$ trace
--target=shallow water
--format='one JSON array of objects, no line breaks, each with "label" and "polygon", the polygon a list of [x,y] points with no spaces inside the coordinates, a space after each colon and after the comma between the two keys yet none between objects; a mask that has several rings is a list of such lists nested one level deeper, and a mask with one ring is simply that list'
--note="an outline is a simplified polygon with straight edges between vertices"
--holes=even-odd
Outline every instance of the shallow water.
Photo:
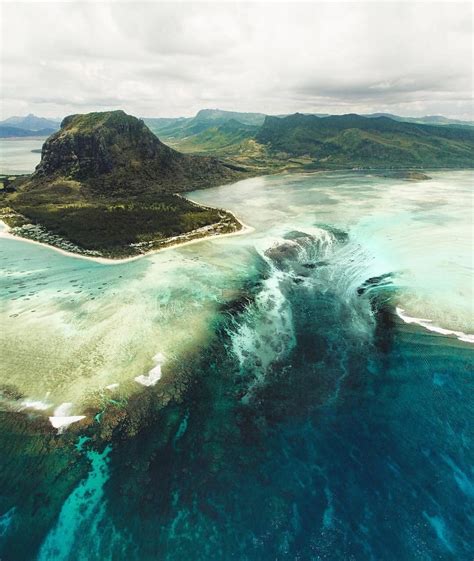
[{"label": "shallow water", "polygon": [[[7,559],[159,559],[177,561],[192,559],[471,560],[474,522],[472,346],[458,334],[472,334],[472,172],[436,172],[431,181],[413,183],[356,173],[267,176],[189,195],[193,200],[228,208],[254,229],[252,234],[206,241],[119,265],[100,265],[20,241],[0,239],[2,318],[2,384],[9,385],[2,431],[5,447],[31,477],[22,494],[13,484],[12,462],[0,465],[4,481],[0,525]],[[57,436],[42,427],[42,436],[10,419],[18,409],[40,418],[67,402],[69,414],[90,416],[89,436],[103,427],[113,407],[131,416],[97,451],[83,440],[77,450],[74,424]],[[64,466],[55,456],[57,447],[75,465],[64,484],[52,486],[38,465],[48,466],[49,476],[63,482]],[[397,306],[406,317],[428,319],[431,325],[460,333],[444,336],[397,317]],[[135,378],[148,380],[158,363],[163,366],[155,386],[142,386]],[[39,528],[28,540],[24,528],[36,522]],[[38,525],[38,511],[50,516]]]},{"label": "shallow water", "polygon": [[41,157],[41,153],[32,151],[41,149],[45,139],[28,138],[26,139],[0,139],[0,174],[20,174],[31,173],[40,161]]}]

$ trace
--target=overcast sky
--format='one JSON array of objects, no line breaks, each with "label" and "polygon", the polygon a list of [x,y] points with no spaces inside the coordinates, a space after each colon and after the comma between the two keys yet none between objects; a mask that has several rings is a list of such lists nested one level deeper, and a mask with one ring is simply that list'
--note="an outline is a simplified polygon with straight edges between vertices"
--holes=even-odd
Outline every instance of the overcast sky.
[{"label": "overcast sky", "polygon": [[121,108],[137,116],[189,116],[204,107],[269,113],[310,112],[334,113],[387,111],[408,116],[435,114],[472,119],[472,3],[410,2],[211,3],[111,2],[16,3],[3,1],[1,5],[1,118],[32,112],[40,116],[61,117],[71,113]]}]

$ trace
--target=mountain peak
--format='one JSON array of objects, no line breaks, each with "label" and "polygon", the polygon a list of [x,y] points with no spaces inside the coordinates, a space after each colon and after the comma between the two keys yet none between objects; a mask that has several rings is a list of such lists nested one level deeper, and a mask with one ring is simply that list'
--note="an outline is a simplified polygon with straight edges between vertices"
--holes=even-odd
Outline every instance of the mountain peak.
[{"label": "mountain peak", "polygon": [[43,145],[41,161],[31,179],[33,185],[46,183],[50,185],[58,180],[76,181],[98,193],[112,195],[122,192],[132,193],[149,192],[176,192],[228,181],[239,176],[237,172],[230,169],[214,158],[184,155],[163,144],[150,130],[143,121],[120,110],[69,115],[63,119],[60,130],[51,135]]},{"label": "mountain peak", "polygon": [[141,120],[127,114],[123,110],[69,115],[63,119],[60,130],[49,137],[43,146],[41,161],[34,175],[40,176],[58,174],[74,179],[98,179],[101,175],[110,173],[119,167],[128,168],[134,163],[143,163],[165,157],[171,153],[171,149],[162,144]]},{"label": "mountain peak", "polygon": [[93,112],[85,114],[73,114],[65,117],[61,123],[61,129],[67,130],[74,126],[77,130],[91,130],[103,126],[113,126],[121,123],[130,122],[136,122],[140,120],[133,116],[127,114],[122,110],[113,110],[115,111],[97,112]]},{"label": "mountain peak", "polygon": [[197,121],[217,121],[224,122],[233,119],[243,124],[256,125],[261,125],[265,118],[265,114],[251,112],[247,113],[243,112],[230,111],[218,109],[200,109],[194,118]]}]

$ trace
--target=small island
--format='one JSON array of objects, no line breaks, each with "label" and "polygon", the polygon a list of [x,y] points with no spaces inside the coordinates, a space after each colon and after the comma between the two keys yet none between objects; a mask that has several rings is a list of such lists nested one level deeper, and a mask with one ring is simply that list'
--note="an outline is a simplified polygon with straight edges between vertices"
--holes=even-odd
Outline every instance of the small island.
[{"label": "small island", "polygon": [[59,130],[48,138],[43,146],[41,161],[32,175],[21,177],[10,183],[3,192],[0,211],[0,219],[8,225],[11,234],[53,246],[65,251],[91,257],[121,258],[130,257],[208,236],[233,233],[241,230],[242,225],[233,214],[225,210],[203,206],[182,197],[178,193],[236,181],[246,176],[245,171],[235,166],[226,165],[216,158],[182,154],[161,143],[142,121],[121,111],[69,116],[64,119]]},{"label": "small island", "polygon": [[412,181],[417,182],[422,181],[426,181],[431,179],[431,177],[421,171],[415,170],[391,170],[378,174],[382,177],[401,179],[405,181]]}]

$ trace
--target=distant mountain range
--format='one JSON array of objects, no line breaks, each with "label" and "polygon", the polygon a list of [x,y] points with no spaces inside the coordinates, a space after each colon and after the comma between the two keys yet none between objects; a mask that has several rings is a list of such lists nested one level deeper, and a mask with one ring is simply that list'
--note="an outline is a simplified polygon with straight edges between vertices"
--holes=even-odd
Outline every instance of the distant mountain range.
[{"label": "distant mountain range", "polygon": [[[193,117],[163,118],[145,118],[143,119],[152,131],[166,138],[183,138],[189,134],[196,134],[201,132],[207,128],[214,127],[230,121],[235,121],[241,124],[253,126],[261,126],[268,115],[261,113],[247,113],[214,109],[202,109]],[[465,121],[453,119],[442,116],[404,117],[388,113],[373,113],[361,115],[368,118],[386,117],[396,121],[403,122],[449,126],[449,125],[462,126],[474,126],[474,121]],[[304,115],[312,115],[318,117],[325,117],[338,116],[324,113],[304,113]],[[283,114],[276,117],[286,117],[290,114]]]},{"label": "distant mountain range", "polygon": [[[201,133],[206,132],[203,144],[209,148],[209,138],[213,130],[226,137],[223,143],[229,145],[248,135],[253,130],[239,126],[258,127],[262,126],[267,115],[262,113],[228,111],[217,109],[202,109],[193,117],[163,118],[144,118],[143,120],[154,133],[166,140],[177,141],[188,139],[189,151],[202,144],[200,139],[192,138]],[[29,137],[46,137],[59,129],[60,121],[36,116],[32,113],[25,116],[13,116],[0,122],[0,138]],[[369,118],[386,117],[396,121],[403,122],[449,126],[474,126],[474,121],[465,121],[453,119],[442,116],[404,117],[388,113],[374,113],[362,115]],[[320,117],[330,117],[330,114],[320,113],[306,114]],[[224,124],[228,125],[223,130],[215,131]],[[278,117],[286,117],[289,115],[278,115]],[[215,140],[210,144],[217,144]]]},{"label": "distant mountain range", "polygon": [[[474,127],[472,122],[455,120],[440,116],[409,118],[386,113],[335,115],[297,113],[293,115],[269,116],[259,113],[247,113],[204,108],[193,117],[171,118],[143,118],[148,128],[166,144],[180,152],[217,157],[228,165],[245,168],[253,174],[297,168],[314,169],[354,168],[453,167],[472,167],[474,159],[473,143]],[[58,129],[59,123],[30,114],[25,117],[12,117],[0,123],[0,137],[49,136]],[[186,185],[192,175],[194,183],[198,174],[187,175],[183,171],[184,159],[176,168],[173,181],[184,173]]]},{"label": "distant mountain range", "polygon": [[474,121],[466,121],[448,118],[443,116],[436,116],[410,117],[404,117],[388,113],[375,113],[371,114],[365,114],[362,116],[371,117],[387,117],[394,120],[404,122],[416,123],[423,124],[442,125],[444,126],[448,125],[463,126],[474,126]]},{"label": "distant mountain range", "polygon": [[260,113],[256,113],[228,111],[216,109],[203,109],[198,112],[194,118],[201,121],[224,121],[235,120],[243,124],[252,125],[262,125],[267,114]]},{"label": "distant mountain range", "polygon": [[267,117],[255,137],[256,141],[265,146],[268,152],[278,158],[305,157],[309,159],[312,166],[322,168],[366,168],[370,167],[389,168],[420,167],[430,168],[449,167],[461,168],[474,166],[474,127],[439,126],[402,122],[384,116],[374,117],[366,117],[354,114],[325,117],[317,117],[313,115],[294,114],[283,118]]},{"label": "distant mountain range", "polygon": [[[278,117],[259,114],[204,110],[192,118],[146,120],[169,146],[159,140],[144,121],[118,111],[69,116],[62,121],[60,131],[54,133],[44,142],[40,163],[33,174],[8,183],[0,197],[0,208],[9,224],[20,229],[20,233],[38,240],[50,239],[43,229],[64,241],[63,248],[76,247],[75,251],[90,251],[109,256],[132,255],[169,243],[176,236],[197,236],[234,231],[240,227],[234,216],[222,210],[200,207],[180,197],[175,193],[214,186],[256,175],[288,170],[342,169],[384,169],[403,179],[427,179],[424,174],[412,170],[440,168],[474,168],[474,127],[453,124],[437,125],[401,121],[385,116],[351,114],[334,116],[299,114]],[[43,120],[37,120],[34,126],[44,125]],[[27,132],[31,130],[15,127],[17,131]]]},{"label": "distant mountain range", "polygon": [[29,137],[33,136],[40,137],[46,137],[59,129],[60,123],[57,121],[36,116],[32,114],[30,114],[24,117],[16,116],[11,117],[0,122],[0,138],[23,137]]},{"label": "distant mountain range", "polygon": [[236,121],[240,124],[258,126],[262,125],[265,119],[266,115],[261,113],[246,113],[213,109],[202,109],[194,117],[184,118],[144,118],[145,122],[152,131],[163,136],[168,137],[182,138],[189,134],[196,134],[208,128],[231,121]]},{"label": "distant mountain range", "polygon": [[13,138],[32,137],[45,138],[52,134],[52,133],[56,132],[56,129],[48,128],[36,130],[23,129],[11,126],[0,125],[0,138]]},{"label": "distant mountain range", "polygon": [[213,155],[244,165],[269,170],[302,166],[313,168],[392,167],[472,167],[474,127],[471,122],[458,121],[439,116],[416,118],[405,118],[390,114],[350,115],[299,114],[278,116],[265,116],[259,113],[242,113],[217,110],[201,110],[195,117],[175,119],[145,119],[151,129],[166,143],[183,152]]}]

